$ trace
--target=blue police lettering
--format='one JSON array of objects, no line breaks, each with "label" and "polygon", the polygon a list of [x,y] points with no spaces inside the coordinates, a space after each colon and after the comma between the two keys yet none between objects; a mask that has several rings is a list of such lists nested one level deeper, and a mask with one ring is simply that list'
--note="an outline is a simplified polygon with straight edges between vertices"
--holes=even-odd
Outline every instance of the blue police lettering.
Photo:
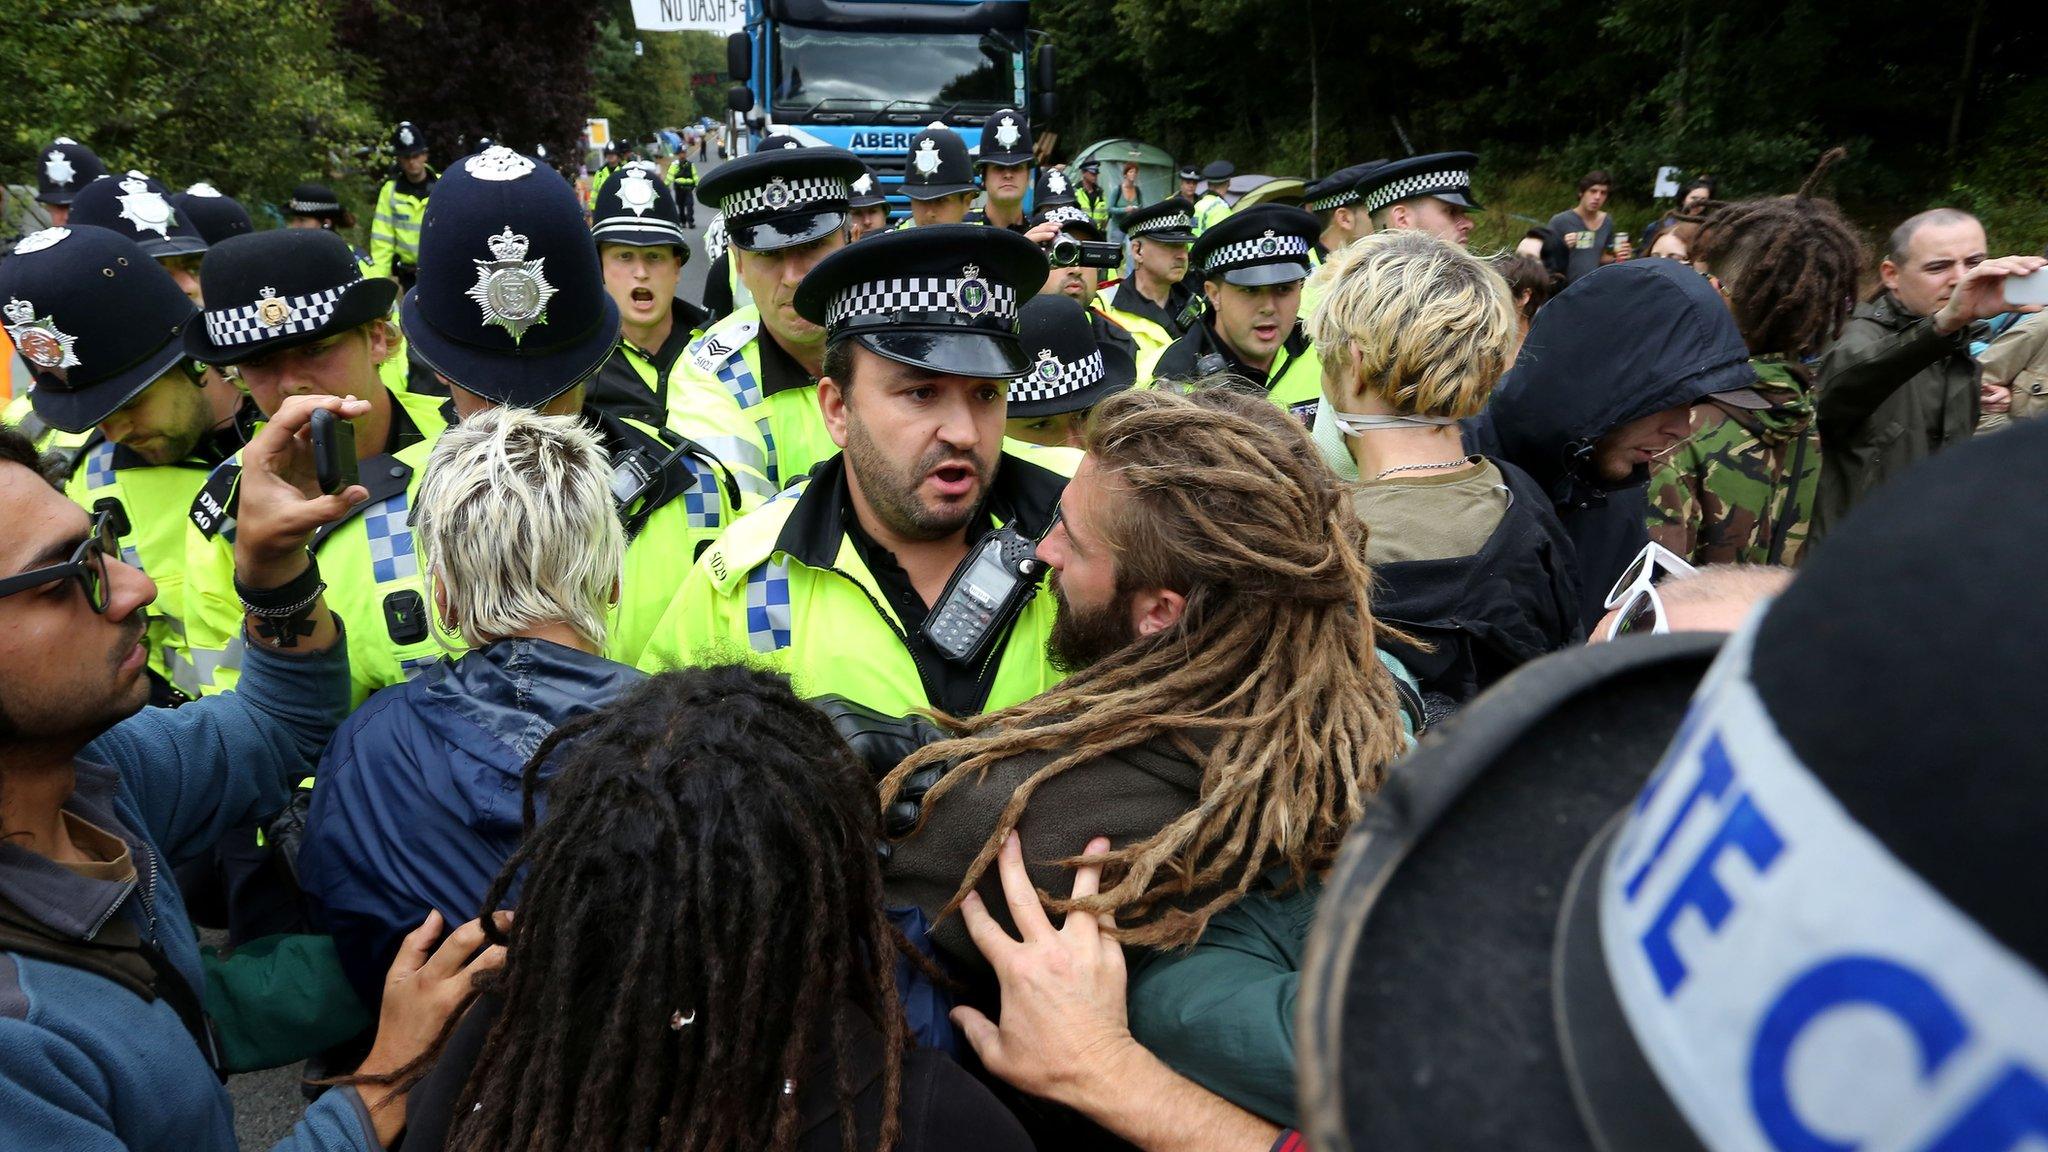
[{"label": "blue police lettering", "polygon": [[1721,798],[1733,779],[1733,769],[1721,740],[1717,734],[1700,751],[1701,773],[1692,790],[1673,814],[1651,852],[1625,886],[1625,894],[1630,903],[1636,899],[1650,872],[1669,847],[1687,817],[1701,801]]},{"label": "blue police lettering", "polygon": [[[1793,980],[1765,1012],[1751,1049],[1749,1089],[1751,1107],[1760,1129],[1779,1152],[1856,1152],[1862,1144],[1818,1135],[1799,1114],[1787,1078],[1790,1055],[1801,1036],[1819,1020],[1844,1008],[1873,1008],[1897,1020],[1913,1041],[1918,1059],[1918,1083],[1929,1085],[1972,1036],[1968,1023],[1930,979],[1892,959],[1850,954],[1821,961]],[[2030,1069],[2008,1064],[1923,1148],[1923,1152],[2008,1152],[2030,1139],[2048,1138],[2048,1084]],[[1869,1085],[1869,1098],[1883,1097],[1886,1086]]]},{"label": "blue police lettering", "polygon": [[1740,797],[1667,900],[1640,941],[1656,975],[1663,994],[1668,1000],[1683,982],[1688,972],[1670,937],[1677,919],[1689,908],[1696,910],[1711,929],[1718,929],[1733,910],[1733,901],[1712,870],[1722,853],[1740,848],[1759,877],[1768,871],[1784,849],[1784,841],[1746,793]]}]

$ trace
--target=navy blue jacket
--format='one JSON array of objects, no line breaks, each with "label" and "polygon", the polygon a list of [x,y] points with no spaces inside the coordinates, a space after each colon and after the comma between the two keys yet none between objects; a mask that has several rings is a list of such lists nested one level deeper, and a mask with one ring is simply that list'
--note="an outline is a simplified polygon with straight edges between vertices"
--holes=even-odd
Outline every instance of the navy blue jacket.
[{"label": "navy blue jacket", "polygon": [[1602,481],[1591,469],[1592,451],[1599,438],[1628,422],[1677,407],[1689,407],[1711,393],[1748,386],[1756,380],[1744,342],[1725,301],[1709,280],[1682,262],[1644,258],[1606,266],[1584,276],[1539,310],[1515,363],[1494,392],[1486,410],[1464,422],[1467,449],[1520,467],[1546,492],[1575,550],[1582,622],[1589,630],[1604,614],[1602,602],[1614,582],[1647,541],[1647,468],[1640,466],[1619,484]]},{"label": "navy blue jacket", "polygon": [[332,934],[345,972],[366,1006],[380,1004],[384,976],[405,935],[437,908],[451,926],[476,917],[488,888],[522,835],[521,770],[540,744],[561,724],[604,707],[644,675],[624,665],[545,641],[513,638],[493,643],[373,695],[336,733],[321,763],[298,869],[317,927]]}]

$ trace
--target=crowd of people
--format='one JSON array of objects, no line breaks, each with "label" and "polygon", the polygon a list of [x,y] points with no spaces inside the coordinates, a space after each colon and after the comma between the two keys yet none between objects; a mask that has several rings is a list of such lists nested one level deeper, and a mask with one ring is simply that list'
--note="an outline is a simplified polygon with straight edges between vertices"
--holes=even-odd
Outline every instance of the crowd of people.
[{"label": "crowd of people", "polygon": [[[2022,494],[2048,475],[2048,327],[2026,298],[2048,257],[1992,254],[1979,221],[1939,206],[1906,218],[1873,256],[1818,183],[1730,200],[1702,179],[1635,241],[1614,226],[1602,171],[1514,253],[1472,254],[1474,154],[1447,152],[1342,167],[1289,203],[1234,203],[1228,162],[1177,171],[1179,194],[1143,204],[1134,172],[1050,163],[1021,113],[1001,110],[969,140],[939,123],[912,138],[901,170],[907,220],[860,156],[774,134],[709,172],[617,156],[583,190],[545,159],[493,144],[435,170],[415,124],[397,125],[365,252],[331,188],[301,185],[276,231],[206,184],[182,193],[59,139],[37,173],[52,222],[0,258],[6,335],[29,378],[0,441],[0,1091],[9,1149],[233,1149],[228,1075],[304,1062],[309,1107],[279,1148],[302,1149],[1327,1149],[2015,1148],[2048,1135],[2048,950],[2026,876],[2047,810],[2029,711],[2003,698],[2048,671],[2007,575],[2032,568],[2048,514]],[[685,264],[711,261],[702,301],[677,297]]]}]

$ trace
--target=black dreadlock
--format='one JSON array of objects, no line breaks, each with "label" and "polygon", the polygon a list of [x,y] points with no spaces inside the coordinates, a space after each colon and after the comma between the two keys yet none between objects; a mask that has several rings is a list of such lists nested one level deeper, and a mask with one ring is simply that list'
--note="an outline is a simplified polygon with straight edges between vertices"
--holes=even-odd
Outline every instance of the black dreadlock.
[{"label": "black dreadlock", "polygon": [[1812,195],[1824,172],[1847,153],[1838,147],[1825,154],[1796,194],[1728,203],[1708,213],[1690,252],[1693,259],[1720,277],[1748,349],[1753,353],[1803,357],[1819,350],[1837,335],[1849,315],[1864,257],[1862,241],[1832,201]]},{"label": "black dreadlock", "polygon": [[[517,875],[527,873],[509,939],[486,917],[488,935],[509,945],[506,967],[489,983],[504,1005],[459,1101],[449,1147],[470,1152],[564,1152],[587,1149],[791,1149],[798,1135],[795,1092],[821,1042],[831,1051],[843,1149],[855,1152],[855,1061],[845,1012],[864,1012],[884,1036],[880,1152],[896,1142],[906,1028],[889,962],[904,944],[885,916],[876,844],[878,821],[870,776],[823,714],[799,701],[783,676],[738,666],[673,671],[651,678],[609,708],[556,731],[526,766],[525,838],[494,882],[483,907],[503,908]],[[545,821],[534,822],[540,768],[559,747]]]}]

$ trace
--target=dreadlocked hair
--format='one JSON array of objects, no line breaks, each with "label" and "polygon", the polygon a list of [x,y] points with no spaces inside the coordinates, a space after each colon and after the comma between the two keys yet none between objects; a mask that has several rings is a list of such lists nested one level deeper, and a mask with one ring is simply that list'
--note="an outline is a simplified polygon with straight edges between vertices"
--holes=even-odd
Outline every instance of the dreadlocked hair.
[{"label": "dreadlocked hair", "polygon": [[[781,675],[735,665],[679,670],[652,677],[607,709],[557,729],[526,766],[525,837],[491,887],[483,907],[501,908],[524,873],[509,937],[486,917],[487,935],[508,947],[506,966],[488,984],[504,1002],[459,1101],[449,1147],[470,1152],[564,1152],[588,1149],[792,1149],[798,1136],[797,1092],[818,1049],[830,1051],[843,1150],[855,1152],[856,1055],[851,1013],[864,1013],[883,1037],[879,1152],[897,1142],[906,1027],[890,963],[905,944],[885,916],[876,845],[879,825],[870,776],[823,714],[801,702]],[[541,767],[554,756],[545,821],[534,820]]]},{"label": "dreadlocked hair", "polygon": [[951,763],[923,800],[926,809],[998,761],[1031,752],[1056,755],[1017,788],[942,916],[951,914],[978,882],[1038,788],[1063,772],[1161,737],[1203,769],[1199,803],[1148,838],[1087,859],[1104,863],[1104,889],[1091,899],[1046,899],[1053,909],[1114,913],[1125,920],[1118,938],[1138,946],[1177,947],[1195,942],[1212,916],[1237,901],[1264,870],[1285,864],[1298,884],[1332,861],[1341,839],[1406,743],[1393,678],[1376,656],[1363,523],[1300,424],[1265,398],[1228,388],[1195,391],[1131,390],[1101,403],[1091,419],[1085,445],[1103,483],[1104,522],[1095,529],[1116,561],[1118,590],[1170,587],[1186,597],[1178,624],[1135,641],[1032,700],[981,717],[941,719],[959,737],[928,746],[903,761],[881,784],[885,808],[910,774],[929,764]]},{"label": "dreadlocked hair", "polygon": [[1712,270],[1721,280],[1745,342],[1752,353],[1803,357],[1819,350],[1837,335],[1850,314],[1864,256],[1862,240],[1833,202],[1813,195],[1822,175],[1847,152],[1839,147],[1825,154],[1796,194],[1728,203],[1706,217],[1690,251],[1694,261]]}]

